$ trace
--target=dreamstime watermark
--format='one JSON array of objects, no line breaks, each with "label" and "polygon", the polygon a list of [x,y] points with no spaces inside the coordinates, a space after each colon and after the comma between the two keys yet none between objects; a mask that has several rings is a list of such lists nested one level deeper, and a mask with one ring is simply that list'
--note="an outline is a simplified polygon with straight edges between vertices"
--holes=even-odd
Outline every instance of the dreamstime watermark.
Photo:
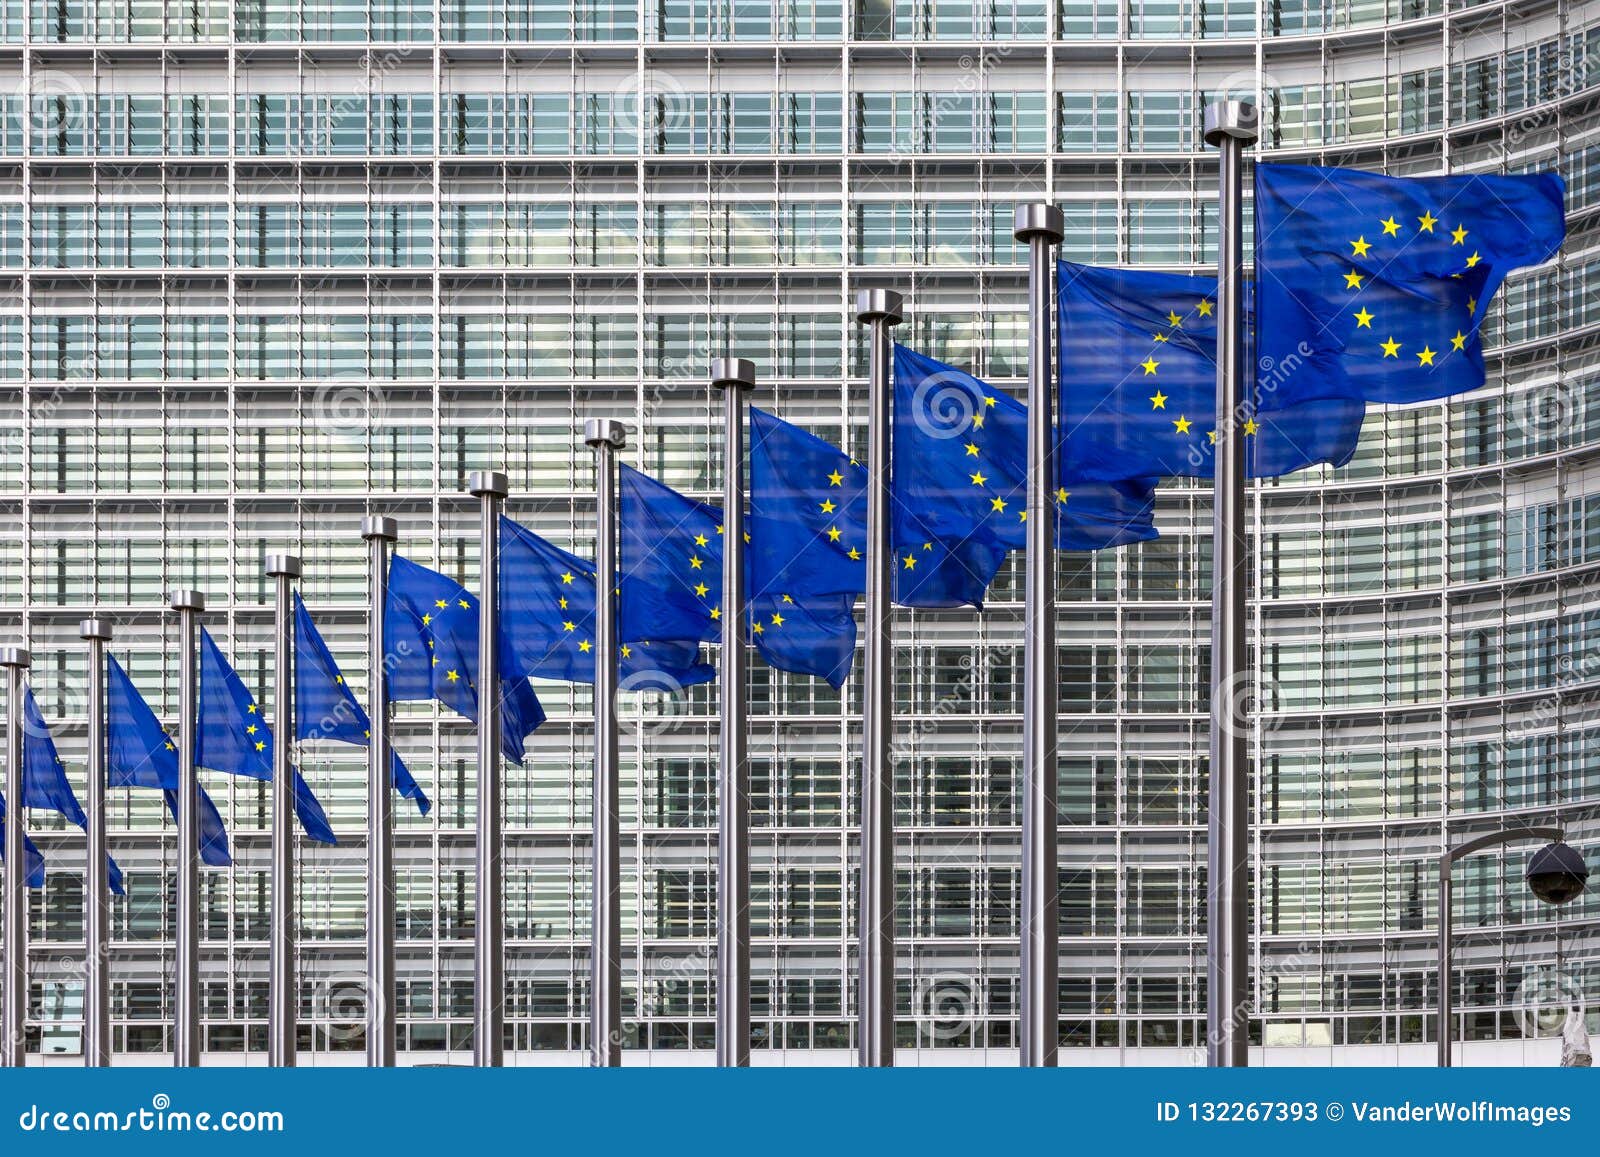
[{"label": "dreamstime watermark", "polygon": [[913,420],[920,433],[932,440],[946,441],[955,439],[967,433],[972,427],[978,404],[969,376],[957,370],[942,370],[924,377],[915,388],[912,401]]},{"label": "dreamstime watermark", "polygon": [[1523,1036],[1530,1039],[1560,1035],[1570,1013],[1584,1013],[1583,989],[1579,979],[1563,968],[1551,966],[1528,970],[1511,999],[1513,1012]]},{"label": "dreamstime watermark", "polygon": [[1565,431],[1582,430],[1587,414],[1588,391],[1577,382],[1558,380],[1507,395],[1506,411],[1508,424],[1531,441],[1538,442]]},{"label": "dreamstime watermark", "polygon": [[149,1105],[127,1110],[115,1110],[72,1108],[60,1109],[32,1104],[18,1116],[18,1129],[25,1133],[179,1133],[202,1132],[241,1133],[281,1133],[286,1131],[285,1115],[278,1110],[236,1109],[190,1111],[174,1109],[169,1094],[156,1093]]},{"label": "dreamstime watermark", "polygon": [[357,384],[346,381],[331,380],[319,382],[314,394],[309,417],[317,429],[336,434],[363,432],[383,426],[387,407],[385,393],[377,384]]},{"label": "dreamstime watermark", "polygon": [[358,1044],[366,1040],[369,1026],[376,1024],[385,1013],[381,987],[375,987],[365,972],[340,972],[316,979],[311,995],[312,1013],[332,1045]]}]

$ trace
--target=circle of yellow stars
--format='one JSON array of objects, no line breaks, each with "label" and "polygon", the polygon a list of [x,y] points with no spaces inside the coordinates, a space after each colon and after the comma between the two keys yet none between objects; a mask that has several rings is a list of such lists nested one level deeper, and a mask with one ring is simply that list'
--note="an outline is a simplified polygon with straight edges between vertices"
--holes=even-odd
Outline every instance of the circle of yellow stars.
[{"label": "circle of yellow stars", "polygon": [[[1416,368],[1436,368],[1441,354],[1464,351],[1469,336],[1460,328],[1449,339],[1450,351],[1436,350],[1425,340],[1421,348],[1401,357],[1406,345],[1389,332],[1376,330],[1373,324],[1378,317],[1362,304],[1351,315],[1357,332],[1365,330],[1375,337],[1378,332],[1386,332],[1385,338],[1377,343],[1381,358],[1407,362],[1410,357],[1416,357]],[[1413,236],[1430,235],[1437,237],[1449,236],[1451,246],[1467,250],[1470,231],[1462,224],[1441,233],[1443,221],[1429,210],[1424,210],[1412,228]],[[1354,261],[1367,259],[1375,245],[1362,234],[1348,242],[1352,266],[1343,276],[1345,290],[1360,294],[1371,274],[1354,267]],[[1391,214],[1379,222],[1379,240],[1394,238],[1403,243],[1407,226]],[[1452,275],[1458,278],[1466,271],[1478,267],[1482,261],[1481,253],[1475,248],[1463,258],[1463,270]],[[1477,300],[1469,297],[1466,304],[1469,317],[1476,314]]]}]

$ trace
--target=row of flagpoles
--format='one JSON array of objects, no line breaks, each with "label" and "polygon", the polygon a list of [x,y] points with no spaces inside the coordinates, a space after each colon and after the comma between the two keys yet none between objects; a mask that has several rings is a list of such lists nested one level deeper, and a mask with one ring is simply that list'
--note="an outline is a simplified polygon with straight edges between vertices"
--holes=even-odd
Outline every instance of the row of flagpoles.
[{"label": "row of flagpoles", "polygon": [[[869,331],[867,464],[748,404],[755,367],[737,356],[714,359],[708,375],[724,404],[722,508],[695,502],[620,464],[623,424],[590,418],[582,434],[596,461],[596,559],[591,565],[506,518],[507,476],[477,471],[466,488],[480,502],[479,594],[394,552],[396,521],[369,516],[360,529],[368,548],[367,709],[355,701],[294,588],[302,567],[291,555],[265,561],[274,586],[272,726],[206,630],[201,592],[174,592],[181,637],[180,722],[174,743],[107,648],[112,628],[99,618],[80,624],[90,657],[88,812],[77,805],[24,680],[27,651],[0,651],[8,675],[5,798],[13,808],[49,806],[86,830],[85,1063],[110,1063],[107,905],[121,878],[106,849],[107,786],[161,788],[178,825],[174,1063],[199,1064],[199,865],[229,863],[225,831],[196,774],[199,767],[271,781],[270,1063],[296,1063],[295,822],[314,840],[334,842],[325,814],[293,765],[295,741],[320,737],[367,746],[367,1059],[375,1067],[396,1063],[394,791],[429,808],[389,736],[391,701],[438,699],[477,723],[474,1062],[504,1063],[503,764],[545,718],[528,681],[539,676],[594,684],[590,1049],[594,1065],[620,1064],[622,1040],[617,694],[624,675],[657,674],[677,688],[719,676],[716,1041],[719,1064],[750,1063],[749,649],[752,644],[775,666],[842,683],[854,658],[856,595],[866,593],[857,998],[859,1064],[893,1065],[895,1001],[892,606],[976,606],[1009,551],[1026,548],[1019,1060],[1040,1067],[1057,1063],[1058,942],[1055,549],[1100,549],[1151,537],[1155,480],[1173,474],[1214,478],[1206,1055],[1216,1067],[1248,1063],[1246,588],[1245,479],[1349,460],[1367,403],[1439,398],[1484,384],[1478,320],[1506,269],[1547,260],[1565,231],[1559,178],[1391,178],[1298,166],[1257,166],[1257,320],[1273,295],[1277,311],[1256,342],[1294,340],[1305,372],[1271,379],[1245,358],[1249,314],[1243,275],[1242,152],[1255,138],[1255,107],[1231,100],[1207,108],[1204,138],[1220,152],[1217,279],[1058,265],[1062,389],[1053,381],[1052,248],[1063,239],[1061,211],[1044,203],[1017,207],[1013,233],[1028,246],[1028,404],[892,342],[904,302],[887,288],[859,292],[855,316]],[[43,868],[16,815],[4,827],[2,1060],[22,1064],[27,978],[25,887]],[[933,433],[941,397],[966,413]],[[698,661],[703,641],[720,641],[720,672]]]}]

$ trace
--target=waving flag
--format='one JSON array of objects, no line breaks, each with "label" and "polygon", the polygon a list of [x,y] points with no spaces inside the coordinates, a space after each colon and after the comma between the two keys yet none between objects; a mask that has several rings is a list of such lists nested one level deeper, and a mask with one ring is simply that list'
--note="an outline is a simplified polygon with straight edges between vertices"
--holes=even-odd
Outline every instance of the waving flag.
[{"label": "waving flag", "polygon": [[1564,185],[1559,175],[1394,177],[1345,169],[1262,163],[1255,171],[1258,356],[1283,378],[1278,388],[1294,394],[1368,402],[1409,403],[1444,397],[1480,387],[1486,379],[1479,328],[1491,298],[1509,270],[1544,262],[1556,253],[1565,235]]},{"label": "waving flag", "polygon": [[866,507],[866,470],[836,447],[800,428],[754,407],[750,411],[751,430],[748,594],[753,607],[763,608],[751,627],[758,648],[775,667],[823,678],[837,689],[848,677],[855,653],[854,601],[865,589]]},{"label": "waving flag", "polygon": [[620,467],[619,523],[620,527],[619,638],[625,641],[655,637],[713,642],[720,638],[723,525],[720,510],[688,498],[625,464]]},{"label": "waving flag", "polygon": [[[652,478],[623,466],[621,489],[621,637],[628,639],[652,633],[679,633],[706,640],[719,638],[722,612],[723,511],[682,495]],[[748,637],[773,668],[826,678],[839,666],[840,656],[833,651],[833,641],[842,631],[841,617],[850,621],[849,650],[843,655],[846,671],[853,648],[853,616],[838,594],[807,597],[804,592],[752,594],[747,553]],[[821,607],[823,618],[813,616],[812,603]]]},{"label": "waving flag", "polygon": [[[25,832],[23,838],[27,868],[27,888],[42,889],[45,883],[45,864],[42,854],[29,836]],[[7,813],[4,798],[0,795],[0,823],[5,823]],[[3,840],[0,840],[0,863],[3,863]]]},{"label": "waving flag", "polygon": [[[1026,545],[1027,407],[964,371],[896,344],[894,351],[895,408],[894,412],[891,537],[896,556],[897,602],[911,606],[977,605],[1009,553]],[[1057,484],[1056,542],[1059,549],[1096,550],[1153,538],[1154,480]]]},{"label": "waving flag", "polygon": [[[179,769],[176,747],[115,657],[108,655],[107,709],[108,715],[108,786],[162,789],[168,810],[177,818]],[[214,867],[231,865],[227,836],[219,812],[203,787],[198,787],[201,860]]]},{"label": "waving flag", "polygon": [[[478,665],[478,601],[464,587],[445,576],[396,554],[391,558],[384,630],[385,655],[390,668],[390,697],[396,701],[437,700],[476,723],[479,701],[475,681]],[[506,757],[519,765],[524,758],[524,739],[545,721],[546,715],[526,677],[506,671],[500,682],[502,749]],[[502,657],[510,653],[502,631]]]},{"label": "waving flag", "polygon": [[[1059,417],[1061,470],[1063,480],[1114,480],[1168,476],[1211,477],[1214,472],[1217,326],[1215,278],[1095,267],[1063,262],[1058,265],[1058,312],[1060,335]],[[1253,411],[1241,420],[1251,477],[1276,476],[1319,463],[1344,464],[1355,451],[1365,410],[1358,400],[1311,397],[1304,382],[1288,380],[1279,385],[1265,368],[1259,377],[1272,388],[1253,393]],[[1254,367],[1258,361],[1247,353],[1246,364]]]},{"label": "waving flag", "polygon": [[[49,728],[37,704],[30,686],[24,685],[23,783],[22,802],[24,807],[56,812],[78,828],[88,831],[88,819],[69,782]],[[107,855],[108,885],[114,894],[125,895],[123,874],[113,858]]]},{"label": "waving flag", "polygon": [[[596,582],[594,565],[562,550],[509,518],[501,517],[502,619],[508,647],[508,665],[522,675],[591,684],[594,677],[594,629]],[[663,636],[652,623],[637,624],[640,634],[632,638],[619,632],[619,673],[623,687],[674,689],[705,682],[715,677],[715,669],[701,660],[698,634],[682,637]],[[663,622],[663,630],[678,628]]]},{"label": "waving flag", "polygon": [[[365,747],[370,743],[370,719],[349,688],[299,594],[294,592],[295,631],[296,739],[329,739]],[[426,815],[431,809],[431,803],[397,753],[391,748],[391,779],[395,789],[405,798],[414,800],[421,814]]]},{"label": "waving flag", "polygon": [[[205,627],[200,628],[200,684],[196,763],[211,770],[267,781],[273,780],[273,736],[258,705]],[[337,844],[325,812],[297,769],[293,770],[295,811],[307,836],[321,843]]]}]

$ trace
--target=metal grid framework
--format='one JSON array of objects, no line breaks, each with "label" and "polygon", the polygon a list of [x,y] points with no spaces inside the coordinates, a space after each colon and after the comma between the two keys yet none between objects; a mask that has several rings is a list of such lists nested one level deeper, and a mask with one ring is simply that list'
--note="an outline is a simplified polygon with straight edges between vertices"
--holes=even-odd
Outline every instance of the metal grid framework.
[{"label": "metal grid framework", "polygon": [[[580,419],[621,416],[635,429],[625,459],[713,502],[722,476],[708,359],[727,353],[756,362],[755,402],[861,449],[866,346],[849,308],[856,287],[896,287],[908,297],[901,340],[1021,391],[1026,273],[1008,224],[1020,200],[1060,202],[1073,259],[1200,271],[1214,258],[1214,158],[1197,146],[1199,109],[1216,94],[1255,96],[1264,106],[1262,155],[1412,173],[1557,167],[1569,181],[1570,238],[1557,265],[1510,281],[1492,320],[1491,385],[1464,400],[1371,415],[1355,462],[1270,483],[1255,495],[1255,1032],[1269,1046],[1405,1045],[1431,1039],[1433,861],[1444,835],[1507,822],[1563,822],[1579,848],[1594,844],[1600,769],[1594,708],[1600,623],[1600,412],[1596,412],[1600,10],[1594,3],[1078,3],[696,2],[623,5],[344,4],[0,0],[0,397],[0,631],[35,652],[33,683],[81,790],[85,655],[75,624],[91,612],[117,623],[113,650],[170,723],[178,681],[167,588],[203,590],[207,624],[264,703],[272,700],[269,553],[300,555],[305,596],[352,684],[365,681],[362,516],[396,515],[402,553],[476,584],[474,468],[508,472],[511,515],[581,553],[592,550],[592,470]],[[1182,482],[1163,489],[1159,541],[1096,556],[1060,555],[1063,1061],[1195,1048],[1203,1030],[1208,492]],[[983,613],[897,613],[900,1045],[1003,1058],[1016,1042],[1022,592],[1015,560]],[[755,1048],[849,1057],[859,694],[772,673],[756,664],[752,696]],[[676,702],[629,701],[622,742],[625,998],[631,1045],[665,1056],[712,1046],[716,720],[705,687]],[[506,778],[508,1064],[567,1056],[586,1046],[590,736],[586,688],[542,688],[551,719]],[[437,804],[426,820],[398,803],[400,1051],[414,1061],[470,1056],[474,733],[460,718],[408,704],[395,743]],[[1544,1003],[1600,998],[1596,900],[1549,915],[1524,894],[1516,852],[1464,865],[1457,885],[1461,1040],[1515,1040]],[[300,762],[345,844],[301,849],[299,968],[306,1061],[355,1060],[362,1049],[364,759],[359,749],[307,745]],[[265,1050],[268,837],[264,785],[205,774],[234,837],[237,867],[203,875],[205,1048],[235,1058]],[[112,793],[113,845],[131,884],[112,921],[115,1050],[146,1055],[170,1049],[172,831],[153,796]],[[80,836],[35,815],[30,827],[55,870],[32,912],[34,1049],[68,1059],[79,1051]]]}]

